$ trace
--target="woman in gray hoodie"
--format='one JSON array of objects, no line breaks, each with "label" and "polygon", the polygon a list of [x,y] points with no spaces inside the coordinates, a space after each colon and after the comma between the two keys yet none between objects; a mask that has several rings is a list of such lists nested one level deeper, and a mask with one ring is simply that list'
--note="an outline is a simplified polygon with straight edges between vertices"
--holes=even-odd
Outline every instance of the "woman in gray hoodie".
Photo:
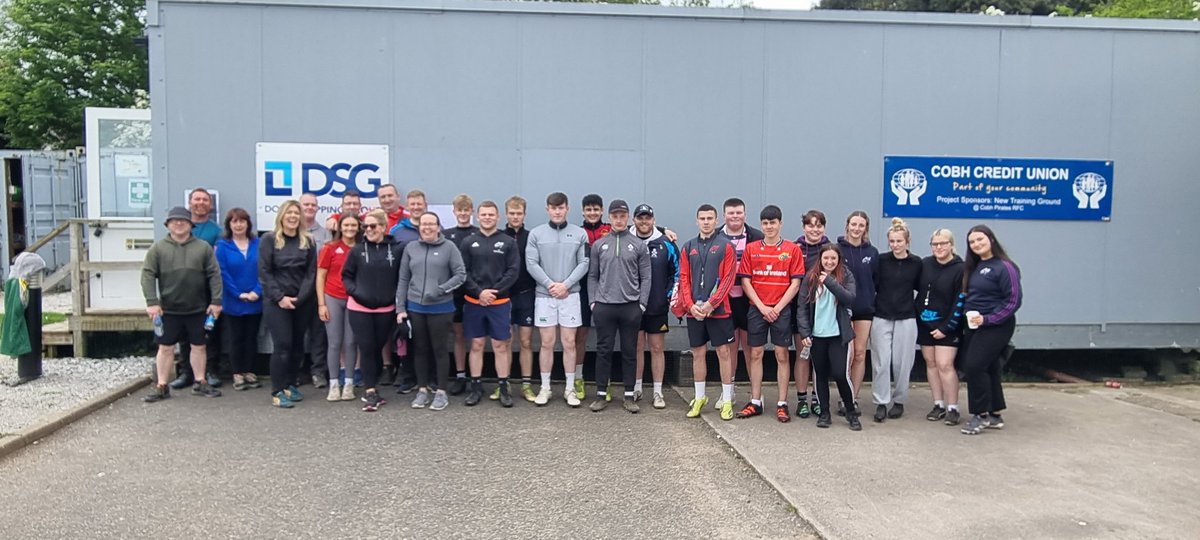
[{"label": "woman in gray hoodie", "polygon": [[[418,224],[419,241],[407,243],[402,257],[396,295],[397,323],[403,324],[405,320],[410,320],[412,331],[411,342],[413,349],[419,389],[412,403],[413,408],[443,409],[449,404],[446,392],[449,364],[447,336],[451,330],[454,309],[453,291],[465,282],[466,271],[460,252],[456,246],[442,236],[439,217],[433,213],[421,214]],[[430,382],[432,368],[437,390],[431,395]]]}]

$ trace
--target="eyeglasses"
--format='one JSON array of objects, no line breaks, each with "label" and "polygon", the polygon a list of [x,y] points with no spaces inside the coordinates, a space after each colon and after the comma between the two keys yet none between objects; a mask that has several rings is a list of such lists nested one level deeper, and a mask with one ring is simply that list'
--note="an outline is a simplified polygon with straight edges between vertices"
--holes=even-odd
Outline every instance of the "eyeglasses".
[{"label": "eyeglasses", "polygon": [[366,223],[362,226],[366,229],[374,229],[380,227],[380,225],[373,223]]},{"label": "eyeglasses", "polygon": [[941,241],[943,242],[932,242],[931,241],[930,246],[935,248],[949,246],[951,242],[945,241]]}]

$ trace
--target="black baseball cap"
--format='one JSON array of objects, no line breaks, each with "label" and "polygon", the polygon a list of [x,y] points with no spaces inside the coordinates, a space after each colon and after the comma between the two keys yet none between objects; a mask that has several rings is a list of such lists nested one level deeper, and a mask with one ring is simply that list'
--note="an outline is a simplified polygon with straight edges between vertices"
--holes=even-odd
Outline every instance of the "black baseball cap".
[{"label": "black baseball cap", "polygon": [[624,200],[620,199],[614,199],[610,204],[608,210],[609,213],[622,212],[628,213],[629,209],[628,204]]},{"label": "black baseball cap", "polygon": [[637,206],[634,212],[634,216],[637,217],[644,215],[654,216],[654,212],[653,208],[649,205],[644,203]]}]

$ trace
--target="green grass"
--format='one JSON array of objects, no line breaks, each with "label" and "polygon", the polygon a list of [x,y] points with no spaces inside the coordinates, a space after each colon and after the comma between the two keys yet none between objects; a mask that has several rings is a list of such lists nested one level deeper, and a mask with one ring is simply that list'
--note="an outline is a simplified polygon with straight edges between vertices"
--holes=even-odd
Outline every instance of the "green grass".
[{"label": "green grass", "polygon": [[[67,314],[55,312],[44,312],[42,318],[42,324],[46,325],[64,321],[68,318]],[[2,324],[5,315],[0,313],[0,324]]]}]

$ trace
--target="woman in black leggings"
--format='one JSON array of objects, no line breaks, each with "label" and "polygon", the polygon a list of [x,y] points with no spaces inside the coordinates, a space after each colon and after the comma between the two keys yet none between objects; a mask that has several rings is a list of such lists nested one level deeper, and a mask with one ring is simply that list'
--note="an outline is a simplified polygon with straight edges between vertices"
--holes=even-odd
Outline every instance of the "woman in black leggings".
[{"label": "woman in black leggings", "polygon": [[395,243],[387,233],[387,214],[381,210],[374,210],[363,218],[364,241],[354,245],[343,267],[342,280],[348,297],[347,306],[349,320],[358,348],[365,390],[363,411],[373,412],[387,402],[379,396],[376,388],[383,363],[384,344],[392,337],[395,326],[395,294],[403,246]]},{"label": "woman in black leggings", "polygon": [[294,385],[304,352],[304,335],[315,316],[315,273],[318,246],[311,236],[301,228],[301,207],[296,200],[288,200],[280,206],[273,231],[265,234],[261,239],[259,253],[259,277],[264,293],[264,321],[271,335],[273,346],[270,368],[272,388],[272,405],[282,408],[290,408],[303,397]]},{"label": "woman in black leggings", "polygon": [[844,265],[840,249],[835,244],[825,244],[818,249],[817,268],[809,269],[801,287],[803,310],[797,318],[798,333],[802,340],[801,345],[810,347],[810,360],[816,375],[816,391],[820,410],[817,426],[825,429],[832,423],[829,402],[829,380],[832,376],[837,385],[850,429],[858,432],[862,427],[853,403],[853,390],[849,380],[850,345],[855,337],[851,319],[851,311],[856,295],[856,283],[852,273]]},{"label": "woman in black leggings", "polygon": [[970,435],[978,434],[984,429],[1000,429],[1005,425],[1000,413],[1006,408],[1001,384],[1002,354],[1014,333],[1016,319],[1015,314],[1022,302],[1019,268],[1010,260],[991,229],[984,225],[977,225],[970,230],[967,237],[969,249],[964,266],[963,289],[963,309],[966,313],[967,327],[963,339],[963,367],[967,377],[969,410],[972,416],[960,432]]}]

